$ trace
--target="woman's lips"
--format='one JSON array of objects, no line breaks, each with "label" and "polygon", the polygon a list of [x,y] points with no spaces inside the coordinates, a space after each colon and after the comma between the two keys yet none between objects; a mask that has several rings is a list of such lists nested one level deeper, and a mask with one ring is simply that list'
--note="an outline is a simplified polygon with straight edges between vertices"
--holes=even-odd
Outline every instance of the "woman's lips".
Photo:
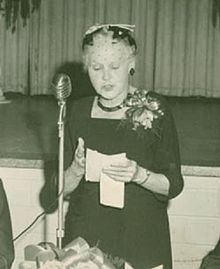
[{"label": "woman's lips", "polygon": [[108,85],[104,85],[102,88],[107,91],[108,91],[112,90],[113,86],[114,85],[106,84]]}]

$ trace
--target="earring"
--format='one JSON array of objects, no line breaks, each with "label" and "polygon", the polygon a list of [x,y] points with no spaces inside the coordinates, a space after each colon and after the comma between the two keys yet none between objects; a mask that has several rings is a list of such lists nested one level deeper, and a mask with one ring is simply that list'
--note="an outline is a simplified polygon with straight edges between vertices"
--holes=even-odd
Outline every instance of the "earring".
[{"label": "earring", "polygon": [[129,71],[131,76],[133,76],[135,72],[135,69],[133,68],[131,68],[130,71]]}]

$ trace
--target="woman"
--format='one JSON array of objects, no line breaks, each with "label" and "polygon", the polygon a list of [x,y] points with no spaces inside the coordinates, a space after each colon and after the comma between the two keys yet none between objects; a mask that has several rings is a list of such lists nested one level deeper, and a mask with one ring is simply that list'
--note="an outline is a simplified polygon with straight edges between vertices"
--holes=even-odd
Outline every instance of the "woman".
[{"label": "woman", "polygon": [[[135,66],[136,44],[131,34],[133,27],[128,25],[101,25],[91,27],[86,33],[83,40],[83,61],[97,96],[84,98],[73,104],[67,124],[65,144],[65,193],[71,195],[70,202],[65,224],[65,244],[80,235],[92,245],[97,245],[105,252],[115,257],[119,257],[130,263],[135,269],[152,267],[163,264],[165,269],[172,269],[169,227],[167,213],[168,200],[178,195],[183,187],[183,181],[180,170],[179,152],[176,132],[172,116],[168,106],[164,99],[156,93],[136,89],[129,84],[129,76],[134,74]],[[121,153],[125,156],[118,163],[114,161],[101,167],[101,174],[117,182],[125,182],[124,204],[120,208],[101,204],[99,200],[100,190],[100,176],[91,181],[85,181],[86,155],[92,150],[110,157]],[[95,168],[101,164],[93,162]]]}]

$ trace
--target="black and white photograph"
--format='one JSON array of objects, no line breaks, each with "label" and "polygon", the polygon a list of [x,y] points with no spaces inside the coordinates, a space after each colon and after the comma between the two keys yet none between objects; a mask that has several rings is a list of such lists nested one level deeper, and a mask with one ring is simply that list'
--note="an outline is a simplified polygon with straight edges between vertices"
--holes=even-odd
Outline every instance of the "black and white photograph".
[{"label": "black and white photograph", "polygon": [[220,269],[220,0],[0,0],[0,269]]}]

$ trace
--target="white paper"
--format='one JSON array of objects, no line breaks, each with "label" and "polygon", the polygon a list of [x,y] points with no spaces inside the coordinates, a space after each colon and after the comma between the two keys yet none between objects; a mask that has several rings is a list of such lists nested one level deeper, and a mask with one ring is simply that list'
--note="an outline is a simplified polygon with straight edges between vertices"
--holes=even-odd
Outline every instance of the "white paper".
[{"label": "white paper", "polygon": [[127,161],[126,154],[124,153],[109,155],[103,154],[97,151],[92,150],[87,148],[86,155],[86,172],[85,177],[86,181],[95,182],[100,182],[100,203],[104,205],[120,208],[124,208],[124,188],[125,186],[123,182],[119,182],[112,179],[108,176],[102,172],[102,169],[111,165],[112,164],[116,164],[123,163]]},{"label": "white paper", "polygon": [[102,165],[102,161],[103,157],[102,154],[96,151],[88,149],[86,149],[86,170],[85,177],[86,181],[95,182],[99,182],[100,180],[100,176],[103,164]]},{"label": "white paper", "polygon": [[99,182],[103,166],[104,167],[109,166],[112,164],[116,164],[121,163],[127,160],[126,158],[126,154],[124,153],[109,155],[103,154],[97,151],[87,148],[86,151],[86,170],[85,177],[86,181],[97,182]]},{"label": "white paper", "polygon": [[101,173],[100,182],[100,203],[104,205],[109,206],[120,208],[123,208],[124,206],[124,189],[125,187],[124,182],[122,182],[116,181],[112,179],[107,175],[105,173]]},{"label": "white paper", "polygon": [[125,269],[134,269],[129,263],[125,262]]}]

